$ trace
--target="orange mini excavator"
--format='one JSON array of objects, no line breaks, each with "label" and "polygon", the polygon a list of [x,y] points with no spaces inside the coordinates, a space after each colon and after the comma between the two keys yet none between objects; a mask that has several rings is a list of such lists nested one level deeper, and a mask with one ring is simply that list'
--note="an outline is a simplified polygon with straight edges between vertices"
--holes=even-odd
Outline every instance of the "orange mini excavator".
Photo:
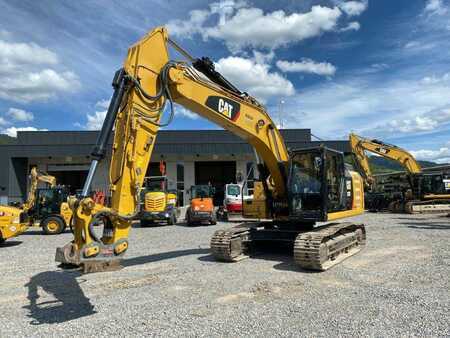
[{"label": "orange mini excavator", "polygon": [[186,212],[186,221],[188,225],[208,223],[213,225],[216,224],[216,217],[214,211],[214,207],[213,198],[215,191],[214,187],[207,185],[193,185],[190,190],[191,197],[190,204]]}]

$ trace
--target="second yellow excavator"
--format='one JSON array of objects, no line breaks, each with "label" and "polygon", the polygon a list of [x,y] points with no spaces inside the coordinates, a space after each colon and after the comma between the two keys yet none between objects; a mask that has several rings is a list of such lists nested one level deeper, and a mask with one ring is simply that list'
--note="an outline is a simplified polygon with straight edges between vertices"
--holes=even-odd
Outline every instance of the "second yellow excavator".
[{"label": "second yellow excavator", "polygon": [[[95,148],[92,153],[93,159],[83,191],[81,200],[73,199],[69,202],[74,211],[74,240],[56,251],[56,261],[84,267],[85,272],[115,269],[129,246],[128,236],[132,221],[140,217],[139,198],[144,178],[159,128],[170,123],[174,115],[173,106],[175,102],[230,131],[252,145],[258,155],[259,176],[263,189],[264,208],[258,208],[261,219],[273,219],[269,222],[256,223],[251,226],[240,225],[232,228],[216,231],[211,240],[211,251],[216,260],[237,261],[250,255],[259,242],[284,243],[292,247],[295,263],[304,269],[325,270],[358,252],[365,244],[365,228],[363,224],[334,221],[364,213],[363,180],[358,173],[347,169],[342,153],[323,147],[288,151],[280,132],[262,105],[253,97],[237,88],[214,69],[214,63],[208,58],[195,59],[169,38],[166,28],[160,27],[150,32],[129,49],[123,68],[116,72],[113,82],[114,93]],[[105,157],[107,140],[114,131],[110,169],[111,208],[95,212],[93,201],[87,195],[99,162]],[[170,61],[169,46],[185,57],[187,62]],[[102,235],[95,233],[94,225],[102,219],[104,226]],[[169,106],[170,115],[167,122],[161,122],[165,105]],[[333,221],[317,227],[317,222]],[[261,202],[254,199],[252,203]]]},{"label": "second yellow excavator", "polygon": [[349,136],[350,145],[355,159],[355,164],[368,185],[371,186],[374,181],[366,151],[373,153],[401,164],[405,169],[408,174],[408,181],[410,189],[406,191],[402,191],[400,200],[392,201],[389,206],[390,211],[396,212],[419,213],[437,213],[450,211],[450,191],[447,189],[445,180],[442,173],[429,174],[425,174],[414,156],[402,148],[374,139],[368,139],[352,133]]}]

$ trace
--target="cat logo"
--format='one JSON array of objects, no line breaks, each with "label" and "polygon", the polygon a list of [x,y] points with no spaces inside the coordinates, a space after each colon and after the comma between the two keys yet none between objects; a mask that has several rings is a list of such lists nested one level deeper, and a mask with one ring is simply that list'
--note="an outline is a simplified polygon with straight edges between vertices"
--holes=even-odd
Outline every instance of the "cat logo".
[{"label": "cat logo", "polygon": [[239,116],[240,112],[240,104],[236,102],[224,97],[214,96],[209,96],[206,101],[205,105],[211,109],[223,115],[227,118],[235,122]]},{"label": "cat logo", "polygon": [[230,104],[226,102],[221,98],[219,98],[218,105],[218,111],[226,116],[231,119],[233,108],[234,107]]},{"label": "cat logo", "polygon": [[382,154],[386,154],[389,153],[390,150],[382,147],[380,147],[376,148],[377,151]]}]

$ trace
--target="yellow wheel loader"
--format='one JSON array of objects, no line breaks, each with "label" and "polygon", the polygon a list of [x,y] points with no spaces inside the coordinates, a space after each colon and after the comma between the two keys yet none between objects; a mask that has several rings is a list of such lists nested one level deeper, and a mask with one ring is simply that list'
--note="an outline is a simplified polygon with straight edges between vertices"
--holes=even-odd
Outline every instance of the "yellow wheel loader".
[{"label": "yellow wheel loader", "polygon": [[176,224],[177,220],[177,197],[176,192],[170,191],[168,189],[168,180],[166,176],[150,176],[145,179],[143,188],[141,194],[141,209],[140,218],[141,226],[148,226],[163,221],[170,225]]}]

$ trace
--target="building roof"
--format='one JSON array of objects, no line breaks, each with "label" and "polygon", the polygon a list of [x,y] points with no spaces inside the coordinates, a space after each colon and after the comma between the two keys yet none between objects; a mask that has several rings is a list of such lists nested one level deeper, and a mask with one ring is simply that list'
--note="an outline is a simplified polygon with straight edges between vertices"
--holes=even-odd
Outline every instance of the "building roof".
[{"label": "building roof", "polygon": [[[161,130],[157,135],[154,153],[159,154],[234,154],[252,153],[252,148],[246,141],[226,130]],[[98,135],[99,131],[19,131],[16,143],[8,145],[0,145],[0,152],[4,146],[13,153],[13,157],[35,157],[58,156],[85,156],[89,155]],[[281,133],[289,149],[303,148],[314,145],[324,144],[329,147],[344,152],[349,152],[348,141],[311,141],[311,129],[283,129]]]},{"label": "building roof", "polygon": [[[159,130],[157,138],[157,143],[162,144],[192,144],[215,143],[219,144],[228,143],[246,143],[246,141],[241,139],[237,136],[226,130]],[[16,144],[25,145],[48,145],[85,144],[95,144],[99,131],[19,131]],[[307,142],[311,141],[311,133],[310,129],[286,129],[281,132],[286,141]]]}]

